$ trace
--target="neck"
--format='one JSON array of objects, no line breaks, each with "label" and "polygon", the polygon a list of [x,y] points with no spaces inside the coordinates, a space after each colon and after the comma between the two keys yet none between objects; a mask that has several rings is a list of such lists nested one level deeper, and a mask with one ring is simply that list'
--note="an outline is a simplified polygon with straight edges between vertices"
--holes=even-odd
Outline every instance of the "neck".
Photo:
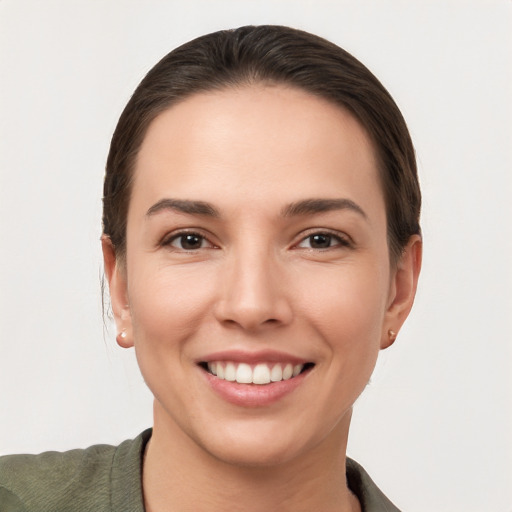
[{"label": "neck", "polygon": [[296,512],[318,510],[325,512],[349,512],[360,511],[359,502],[346,486],[345,469],[345,456],[350,416],[341,420],[339,424],[321,444],[290,461],[274,465],[256,466],[242,466],[220,460],[198,445],[179,428],[155,402],[155,420],[153,435],[146,448],[143,469],[143,486],[146,512],[205,512],[223,510],[242,510],[246,512],[266,512],[273,510]]}]

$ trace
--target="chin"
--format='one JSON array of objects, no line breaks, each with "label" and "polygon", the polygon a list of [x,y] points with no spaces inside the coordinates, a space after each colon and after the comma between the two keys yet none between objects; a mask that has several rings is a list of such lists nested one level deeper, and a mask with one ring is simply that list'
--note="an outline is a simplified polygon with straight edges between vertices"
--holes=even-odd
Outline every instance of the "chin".
[{"label": "chin", "polygon": [[[243,408],[196,400],[192,411],[189,402],[170,402],[155,400],[155,429],[171,442],[173,449],[177,449],[190,460],[193,454],[206,463],[217,461],[237,467],[256,468],[269,468],[309,460],[308,456],[314,456],[321,452],[326,454],[346,445],[351,413],[351,406],[349,400],[344,400],[334,406],[332,401],[318,397],[317,403],[308,409],[293,403],[287,408],[280,402],[273,407],[259,408]],[[311,398],[307,397],[300,403],[314,403]],[[329,408],[317,405],[324,402],[329,403]]]},{"label": "chin", "polygon": [[232,438],[227,442],[213,443],[209,442],[202,447],[218,460],[233,466],[249,468],[267,468],[274,467],[289,463],[299,457],[306,448],[287,442],[280,442],[267,436],[259,436],[258,438],[246,439],[244,435],[237,438]]},{"label": "chin", "polygon": [[204,450],[216,459],[234,466],[250,468],[271,468],[299,461],[322,446],[331,446],[330,440],[340,432],[339,428],[325,429],[318,424],[316,430],[311,420],[309,424],[302,421],[272,421],[261,419],[255,422],[253,417],[252,421],[243,420],[224,425],[214,432],[202,432],[196,441]]}]

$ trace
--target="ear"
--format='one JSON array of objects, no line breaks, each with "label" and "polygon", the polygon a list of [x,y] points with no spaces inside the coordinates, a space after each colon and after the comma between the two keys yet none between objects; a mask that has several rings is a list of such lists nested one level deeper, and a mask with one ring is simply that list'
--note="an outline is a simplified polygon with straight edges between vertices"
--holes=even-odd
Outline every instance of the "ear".
[{"label": "ear", "polygon": [[413,235],[404,249],[400,259],[392,271],[389,294],[386,312],[381,335],[381,350],[389,347],[395,340],[398,332],[409,314],[414,301],[421,266],[422,256],[422,241],[420,235]]},{"label": "ear", "polygon": [[101,238],[105,272],[109,287],[110,297],[115,322],[118,333],[116,339],[118,344],[125,349],[133,346],[133,340],[130,307],[128,300],[126,274],[126,269],[116,256],[115,249],[109,237],[103,234]]}]

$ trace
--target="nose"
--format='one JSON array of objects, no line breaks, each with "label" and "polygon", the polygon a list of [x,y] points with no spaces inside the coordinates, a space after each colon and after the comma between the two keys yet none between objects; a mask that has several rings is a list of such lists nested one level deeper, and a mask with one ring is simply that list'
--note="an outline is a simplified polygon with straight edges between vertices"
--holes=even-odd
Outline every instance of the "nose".
[{"label": "nose", "polygon": [[278,262],[275,257],[264,251],[248,249],[242,254],[234,254],[230,261],[226,261],[220,288],[221,292],[214,309],[217,320],[225,325],[233,327],[237,326],[248,331],[254,331],[289,324],[293,316],[292,312],[290,292],[282,263]]}]

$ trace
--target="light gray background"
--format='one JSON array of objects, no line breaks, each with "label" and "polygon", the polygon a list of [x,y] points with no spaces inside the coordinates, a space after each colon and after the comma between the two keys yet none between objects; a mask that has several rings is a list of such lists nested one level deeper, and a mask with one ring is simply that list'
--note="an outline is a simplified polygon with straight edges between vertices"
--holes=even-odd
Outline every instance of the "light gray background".
[{"label": "light gray background", "polygon": [[512,75],[512,2],[507,0],[423,1],[380,0],[138,1],[0,0],[0,453],[25,452],[82,447],[99,442],[117,443],[151,425],[151,400],[135,364],[133,352],[117,348],[111,325],[105,333],[101,314],[100,276],[102,267],[99,247],[102,175],[110,137],[122,108],[144,73],[170,49],[191,38],[210,31],[247,24],[272,23],[285,24],[315,32],[347,48],[372,69],[394,96],[408,121],[417,150],[424,196],[423,224],[425,244],[424,266],[415,307],[395,346],[383,354],[371,383],[356,405],[349,449],[399,507],[409,512],[512,511],[512,325],[512,149]]}]

